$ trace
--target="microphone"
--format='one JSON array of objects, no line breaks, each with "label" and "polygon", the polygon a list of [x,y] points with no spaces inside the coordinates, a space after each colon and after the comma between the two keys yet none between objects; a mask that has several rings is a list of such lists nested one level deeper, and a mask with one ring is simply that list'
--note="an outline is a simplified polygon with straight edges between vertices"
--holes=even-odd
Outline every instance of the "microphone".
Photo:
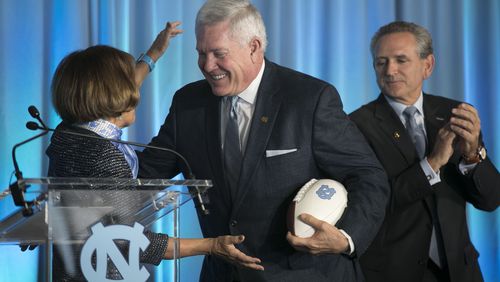
[{"label": "microphone", "polygon": [[47,128],[47,127],[43,121],[40,117],[40,113],[37,108],[33,105],[31,105],[28,107],[28,111],[32,117],[38,120],[43,127],[43,128]]},{"label": "microphone", "polygon": [[36,122],[30,121],[26,123],[26,125],[27,129],[34,130],[39,130],[37,129],[45,130],[46,126],[45,128],[40,127]]},{"label": "microphone", "polygon": [[[99,140],[103,140],[140,147],[153,149],[168,152],[180,158],[186,167],[188,172],[188,179],[196,179],[192,171],[191,167],[185,157],[180,154],[174,150],[166,148],[149,145],[144,144],[135,142],[119,140],[81,133],[76,132],[67,130],[57,130],[64,134],[68,134],[82,137],[95,139]],[[198,186],[193,186],[196,190],[195,194],[199,204],[199,206],[203,215],[207,215],[210,213],[206,206],[201,193]],[[26,123],[26,127],[31,130],[42,130],[46,133],[50,131],[51,132],[55,132],[55,129],[47,127],[42,123],[42,126],[35,122],[31,121]],[[38,112],[35,106],[29,106],[32,107]],[[37,116],[39,117],[39,113]]]},{"label": "microphone", "polygon": [[33,204],[33,201],[25,201],[24,194],[26,187],[22,181],[23,177],[18,165],[16,156],[16,152],[17,148],[25,144],[43,136],[49,132],[45,131],[41,133],[34,136],[14,145],[12,149],[12,158],[15,172],[15,176],[17,181],[9,185],[9,189],[12,195],[15,205],[23,207],[23,211],[22,212],[24,216],[29,216],[33,214],[33,210],[31,208]]}]

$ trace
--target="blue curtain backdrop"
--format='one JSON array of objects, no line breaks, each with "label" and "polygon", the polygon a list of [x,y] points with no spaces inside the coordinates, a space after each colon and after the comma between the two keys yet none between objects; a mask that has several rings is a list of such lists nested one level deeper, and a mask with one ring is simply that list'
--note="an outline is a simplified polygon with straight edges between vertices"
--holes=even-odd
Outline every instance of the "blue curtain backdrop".
[{"label": "blue curtain backdrop", "polygon": [[[403,0],[254,0],[255,4],[261,12],[267,27],[269,42],[267,57],[278,63],[318,77],[335,85],[340,92],[347,114],[378,96],[368,45],[371,37],[379,26],[398,19],[416,22],[428,28],[433,35],[437,60],[437,65],[433,75],[425,84],[424,91],[469,102],[479,110],[485,142],[491,159],[500,168],[500,100],[500,1],[492,0]],[[195,48],[194,21],[197,11],[204,1],[200,0],[127,1],[69,0],[0,0],[0,189],[7,188],[13,169],[10,151],[14,144],[35,134],[24,128],[28,118],[27,107],[32,104],[37,106],[50,127],[55,127],[60,122],[51,105],[49,88],[51,77],[59,61],[71,51],[97,44],[111,45],[137,56],[147,48],[168,20],[181,20],[185,33],[173,40],[169,49],[141,89],[142,99],[137,112],[137,122],[128,129],[126,139],[146,143],[156,134],[166,115],[175,90],[188,83],[202,77],[198,69]],[[485,213],[469,207],[469,225],[474,243],[481,254],[479,259],[486,281],[500,281],[500,211]],[[36,281],[38,273],[37,261],[39,255],[37,251],[21,253],[16,246],[0,246],[0,281]],[[26,177],[45,176],[47,162],[44,152],[49,140],[45,138],[23,146],[17,152],[20,167]],[[196,217],[191,203],[182,209],[181,235],[185,237],[201,237]],[[197,281],[202,257],[183,259],[181,281]],[[171,279],[169,262],[164,262],[157,269],[157,280],[166,281]],[[11,203],[0,205],[0,218],[15,209]]]}]

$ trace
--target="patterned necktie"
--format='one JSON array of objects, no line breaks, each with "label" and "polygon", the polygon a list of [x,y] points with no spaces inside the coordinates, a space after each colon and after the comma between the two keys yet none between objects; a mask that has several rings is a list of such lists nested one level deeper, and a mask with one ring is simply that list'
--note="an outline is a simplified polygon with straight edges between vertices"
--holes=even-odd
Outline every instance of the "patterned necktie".
[{"label": "patterned necktie", "polygon": [[236,189],[241,167],[242,157],[240,142],[239,132],[238,127],[238,118],[237,111],[238,101],[239,97],[235,96],[226,98],[228,103],[226,103],[227,107],[227,123],[225,133],[223,153],[224,159],[224,167],[227,178],[228,183],[231,189]]},{"label": "patterned necktie", "polygon": [[[404,110],[403,114],[405,118],[406,122],[406,128],[411,137],[414,144],[417,152],[420,159],[424,159],[425,155],[426,140],[424,132],[421,126],[416,123],[415,115],[418,110],[415,106],[409,106]],[[431,259],[437,266],[442,267],[442,266],[436,234],[436,227],[438,224],[437,208],[434,200],[431,205],[433,220],[433,226],[429,251],[429,256]]]},{"label": "patterned necktie", "polygon": [[418,110],[415,106],[409,106],[404,110],[403,114],[405,118],[406,122],[406,129],[410,135],[417,151],[419,158],[422,159],[425,157],[426,138],[424,133],[423,128],[416,123],[415,114]]}]

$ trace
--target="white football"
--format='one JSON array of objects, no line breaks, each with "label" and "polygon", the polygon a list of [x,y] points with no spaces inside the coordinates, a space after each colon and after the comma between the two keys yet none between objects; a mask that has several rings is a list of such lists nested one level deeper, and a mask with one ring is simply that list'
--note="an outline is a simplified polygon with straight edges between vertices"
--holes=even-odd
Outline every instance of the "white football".
[{"label": "white football", "polygon": [[306,213],[326,222],[335,225],[342,215],[347,205],[347,192],[344,186],[339,182],[328,179],[310,179],[298,192],[289,207],[287,220],[289,230],[296,236],[304,238],[312,236],[315,231],[313,227],[302,222],[298,217],[301,213]]}]

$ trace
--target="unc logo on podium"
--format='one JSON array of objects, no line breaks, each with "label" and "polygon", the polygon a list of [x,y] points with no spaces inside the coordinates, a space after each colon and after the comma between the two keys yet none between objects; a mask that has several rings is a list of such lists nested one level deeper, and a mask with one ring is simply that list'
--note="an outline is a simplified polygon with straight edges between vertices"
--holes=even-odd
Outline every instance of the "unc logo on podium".
[{"label": "unc logo on podium", "polygon": [[[143,233],[144,228],[140,223],[135,223],[133,227],[122,225],[112,225],[105,227],[100,222],[91,227],[92,235],[83,246],[80,258],[81,269],[85,277],[88,281],[135,281],[146,281],[150,274],[144,267],[140,267],[139,262],[139,249],[144,251],[149,244],[149,241]],[[106,278],[107,268],[108,264],[107,257],[110,258],[123,278],[122,280],[112,280]],[[113,240],[120,240],[129,240],[128,264]],[[96,255],[96,269],[92,265],[92,256],[95,251]]]}]

